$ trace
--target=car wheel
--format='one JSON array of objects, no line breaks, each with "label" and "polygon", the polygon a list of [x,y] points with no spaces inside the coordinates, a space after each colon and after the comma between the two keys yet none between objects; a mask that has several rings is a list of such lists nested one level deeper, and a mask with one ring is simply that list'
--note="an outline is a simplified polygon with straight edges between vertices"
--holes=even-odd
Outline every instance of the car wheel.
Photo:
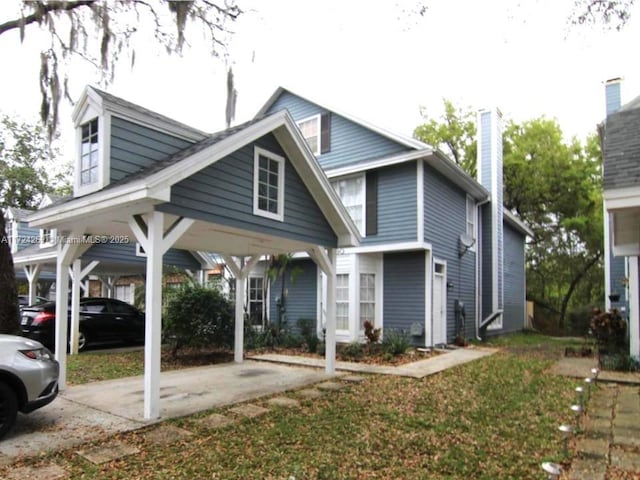
[{"label": "car wheel", "polygon": [[5,434],[10,431],[14,424],[17,416],[17,398],[13,389],[8,385],[3,382],[0,382],[0,438],[4,437]]},{"label": "car wheel", "polygon": [[78,351],[82,351],[86,348],[87,342],[87,335],[81,330],[79,331],[78,342]]}]

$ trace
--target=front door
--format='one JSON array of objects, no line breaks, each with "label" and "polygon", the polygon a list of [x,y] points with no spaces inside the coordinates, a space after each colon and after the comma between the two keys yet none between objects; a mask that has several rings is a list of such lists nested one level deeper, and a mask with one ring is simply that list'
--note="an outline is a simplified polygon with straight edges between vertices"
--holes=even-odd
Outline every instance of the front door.
[{"label": "front door", "polygon": [[446,336],[446,265],[442,262],[434,261],[434,267],[433,290],[433,345],[446,344],[447,341]]}]

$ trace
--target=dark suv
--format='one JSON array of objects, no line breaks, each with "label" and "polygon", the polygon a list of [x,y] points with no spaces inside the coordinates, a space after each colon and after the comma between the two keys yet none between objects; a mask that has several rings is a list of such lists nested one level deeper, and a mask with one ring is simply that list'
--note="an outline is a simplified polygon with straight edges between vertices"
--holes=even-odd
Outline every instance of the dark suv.
[{"label": "dark suv", "polygon": [[[140,343],[144,341],[145,321],[144,314],[134,307],[122,301],[110,298],[81,298],[80,305],[79,340],[78,344],[79,350],[85,349],[88,344],[125,343]],[[23,336],[39,341],[52,350],[55,346],[55,302],[48,302],[23,308],[21,314],[21,327]],[[70,329],[70,307],[68,323]]]}]

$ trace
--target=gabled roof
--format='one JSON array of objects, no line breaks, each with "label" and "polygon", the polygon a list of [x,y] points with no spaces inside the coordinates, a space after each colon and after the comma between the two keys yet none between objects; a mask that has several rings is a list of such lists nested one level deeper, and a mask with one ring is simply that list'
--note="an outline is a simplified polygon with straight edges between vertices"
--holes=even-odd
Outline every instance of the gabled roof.
[{"label": "gabled roof", "polygon": [[635,187],[640,187],[640,96],[623,106],[617,111],[607,117],[604,123],[603,154],[603,189],[608,190]]},{"label": "gabled roof", "polygon": [[339,243],[345,246],[358,245],[360,238],[359,232],[300,133],[294,121],[285,110],[265,117],[257,118],[243,124],[214,134],[187,148],[100,190],[81,197],[71,198],[30,214],[29,221],[37,226],[76,222],[83,217],[120,210],[124,207],[145,204],[153,205],[170,202],[171,186],[224,158],[235,151],[269,133],[274,134],[339,239]]},{"label": "gabled roof", "polygon": [[256,114],[256,116],[261,116],[268,112],[271,107],[281,95],[285,92],[296,96],[310,103],[317,105],[367,129],[409,148],[416,149],[424,149],[430,146],[420,141],[388,130],[377,126],[359,118],[335,108],[329,106],[325,103],[321,104],[296,93],[283,87],[278,87],[276,90]]},{"label": "gabled roof", "polygon": [[84,90],[73,111],[72,116],[73,120],[77,127],[79,119],[86,108],[88,103],[92,103],[99,111],[103,112],[107,111],[112,113],[119,117],[175,135],[183,137],[192,141],[198,141],[208,137],[207,133],[166,116],[118,97],[103,91],[93,86],[87,86]]},{"label": "gabled roof", "polygon": [[13,207],[8,207],[6,210],[6,214],[8,218],[19,221],[25,220],[27,216],[34,211]]}]

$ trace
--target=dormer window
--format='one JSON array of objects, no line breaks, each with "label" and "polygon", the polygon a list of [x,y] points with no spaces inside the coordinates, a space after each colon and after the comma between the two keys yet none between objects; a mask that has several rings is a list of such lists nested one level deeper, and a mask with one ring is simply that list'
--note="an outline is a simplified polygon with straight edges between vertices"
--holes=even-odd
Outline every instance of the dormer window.
[{"label": "dormer window", "polygon": [[80,185],[88,185],[96,183],[99,178],[99,146],[98,119],[96,118],[80,126],[81,128],[81,142]]},{"label": "dormer window", "polygon": [[308,145],[314,155],[319,155],[330,151],[330,116],[328,112],[324,114],[318,114],[301,120],[297,122],[298,127],[300,130]]},{"label": "dormer window", "polygon": [[56,229],[40,229],[40,248],[44,248],[52,246],[55,242],[56,238]]}]

